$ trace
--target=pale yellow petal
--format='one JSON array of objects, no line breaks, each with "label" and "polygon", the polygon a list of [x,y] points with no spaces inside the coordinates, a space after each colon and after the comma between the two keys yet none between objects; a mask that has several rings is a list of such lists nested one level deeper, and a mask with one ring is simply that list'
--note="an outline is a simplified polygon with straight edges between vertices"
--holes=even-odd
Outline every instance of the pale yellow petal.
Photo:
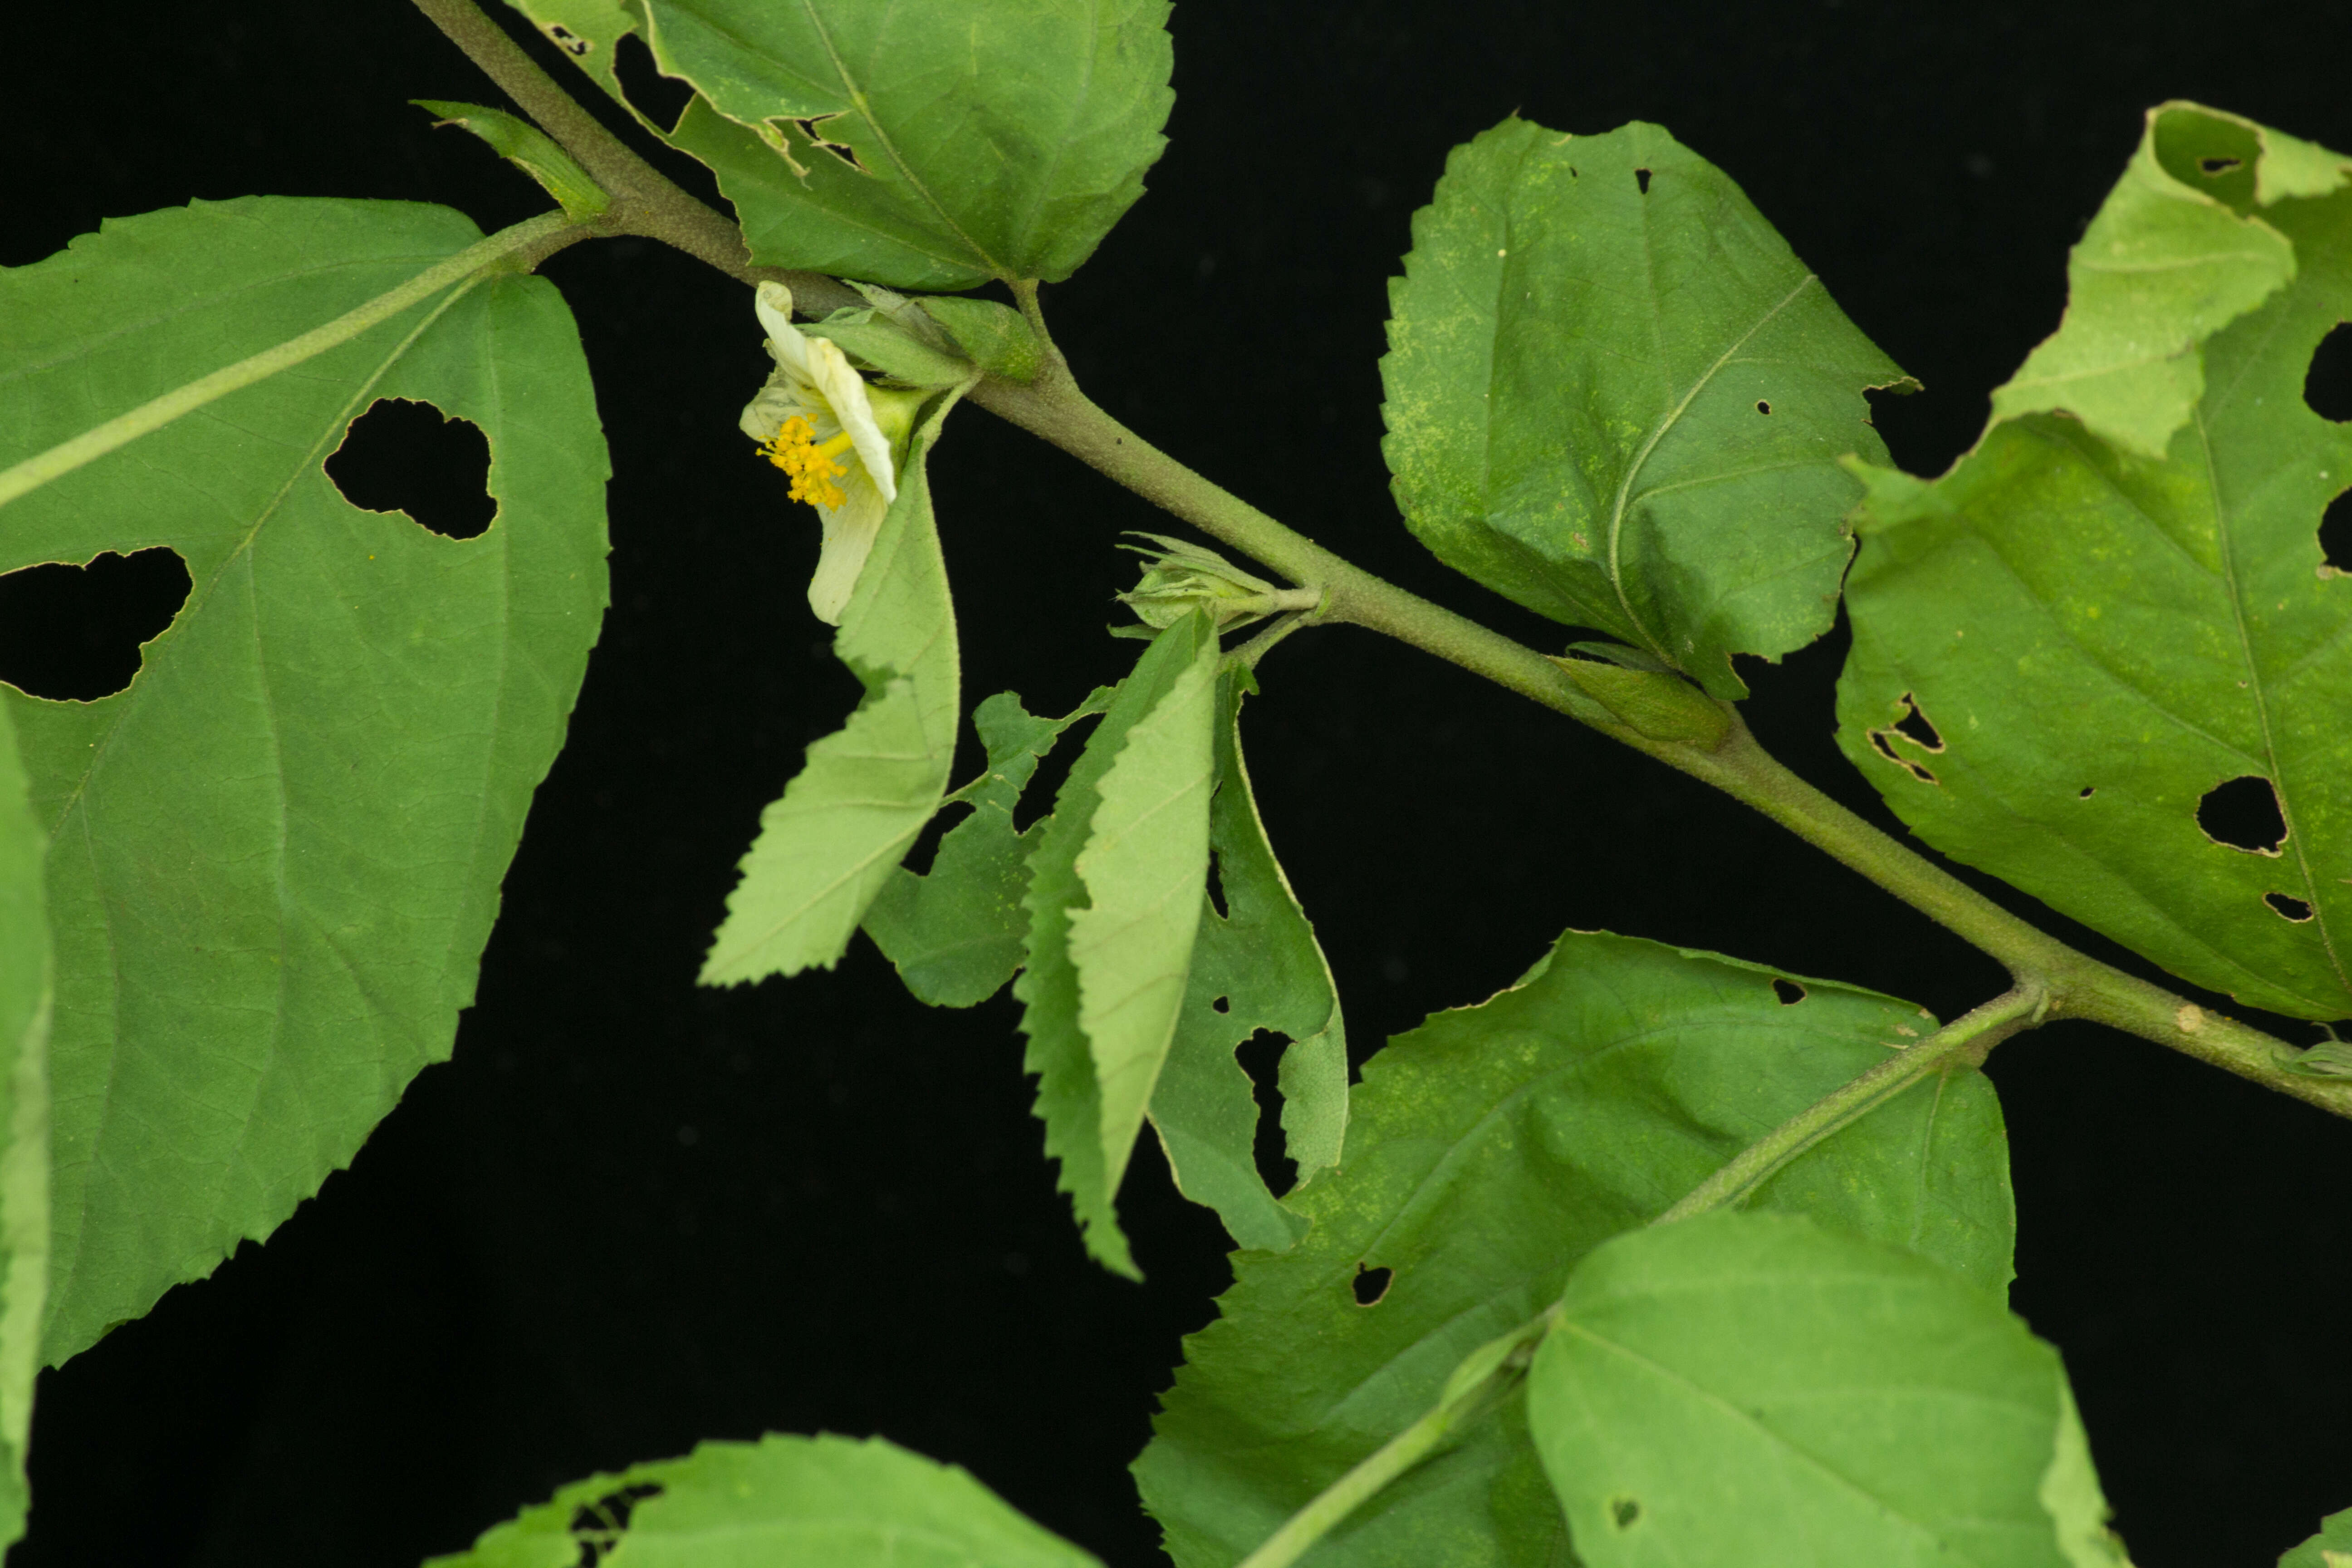
[{"label": "pale yellow petal", "polygon": [[837,626],[872,549],[889,504],[865,472],[854,472],[842,481],[846,500],[838,509],[819,509],[824,528],[819,563],[808,590],[809,604],[820,621]]}]

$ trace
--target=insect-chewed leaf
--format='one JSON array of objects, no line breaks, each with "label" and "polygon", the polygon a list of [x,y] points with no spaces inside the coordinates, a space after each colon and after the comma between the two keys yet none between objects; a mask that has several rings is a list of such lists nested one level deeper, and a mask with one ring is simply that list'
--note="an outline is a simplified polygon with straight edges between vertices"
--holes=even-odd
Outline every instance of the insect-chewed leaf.
[{"label": "insect-chewed leaf", "polygon": [[1240,747],[1238,721],[1246,675],[1235,669],[1221,679],[1216,741],[1217,788],[1212,813],[1211,843],[1225,910],[1204,900],[1181,1019],[1149,1111],[1181,1192],[1216,1210],[1239,1247],[1282,1251],[1306,1231],[1307,1222],[1276,1200],[1257,1171],[1254,1151],[1259,1111],[1252,1083],[1235,1058],[1235,1048],[1264,1029],[1289,1037],[1277,1073],[1287,1146],[1301,1184],[1338,1163],[1348,1116],[1348,1068],[1344,1026],[1333,978],[1310,926],[1267,840]]},{"label": "insect-chewed leaf", "polygon": [[867,693],[845,727],[810,745],[803,770],[765,812],[699,978],[705,984],[730,984],[837,963],[867,911],[945,796],[952,762],[959,707],[959,661],[952,604],[933,519],[925,464],[939,415],[915,434],[893,502],[843,615],[834,650],[865,684]]},{"label": "insect-chewed leaf", "polygon": [[1801,1215],[1719,1213],[1613,1238],[1577,1267],[1528,1374],[1528,1421],[1586,1568],[1627,1568],[1655,1563],[1873,1565],[1906,1568],[1964,1563],[1988,1568],[2126,1568],[2058,1358],[1994,1297],[1919,1255],[1831,1230]]},{"label": "insect-chewed leaf", "polygon": [[[1014,994],[1024,1003],[1025,1067],[1040,1076],[1036,1110],[1091,1254],[1115,1272],[1139,1279],[1112,1202],[1176,1023],[1205,874],[1217,637],[1207,617],[1194,614],[1159,634],[1118,689],[1061,789],[1029,863],[1029,941]],[[1139,843],[1137,826],[1155,804],[1168,817],[1162,843]]]},{"label": "insect-chewed leaf", "polygon": [[1172,102],[1167,0],[910,0],[882,6],[858,0],[643,0],[655,55],[665,73],[692,83],[699,92],[671,141],[711,165],[738,211],[755,262],[828,271],[908,288],[965,289],[992,279],[1066,279],[1142,192],[1142,176],[1165,145],[1160,131]]},{"label": "insect-chewed leaf", "polygon": [[569,1568],[584,1562],[614,1568],[684,1564],[822,1564],[834,1568],[1100,1568],[1097,1560],[1024,1517],[960,1467],[939,1464],[884,1440],[771,1434],[756,1442],[707,1442],[682,1458],[651,1462],[571,1483],[550,1500],[485,1532],[469,1551],[432,1559],[425,1568]]},{"label": "insect-chewed leaf", "polygon": [[971,804],[971,813],[942,837],[929,871],[920,875],[898,868],[866,912],[863,926],[898,971],[911,994],[929,1005],[971,1006],[993,994],[1019,969],[1030,923],[1024,900],[1028,885],[1027,858],[1042,828],[1018,831],[1012,814],[1040,761],[1069,726],[1105,710],[1114,690],[1099,688],[1073,712],[1058,720],[1032,716],[1012,692],[997,694],[978,706],[973,721],[988,754],[984,774],[948,798]]},{"label": "insect-chewed leaf", "polygon": [[[2147,413],[2144,429],[2172,431],[2163,457],[2142,456],[2066,411],[1998,417],[1974,449],[1934,482],[1870,469],[1861,551],[1847,590],[1855,641],[1840,684],[1841,745],[1916,833],[1948,855],[1997,874],[2193,983],[2294,1017],[2352,1016],[2352,581],[2326,560],[2318,532],[2329,502],[2352,486],[2352,426],[2325,418],[2305,404],[2305,377],[2323,340],[2352,313],[2352,183],[2321,195],[2311,169],[2347,166],[2312,148],[2292,156],[2284,196],[2263,205],[2269,160],[2240,121],[2174,105],[2153,115],[2140,157],[2099,222],[2128,227],[2153,181],[2171,182],[2170,203],[2292,246],[2294,278],[2249,312],[2169,358],[2088,378],[2108,424],[2170,401],[2194,371],[2181,418]],[[2078,295],[2070,324],[2116,308],[2101,289]],[[2257,258],[2249,293],[2276,269]]]},{"label": "insect-chewed leaf", "polygon": [[[179,553],[193,586],[129,689],[92,703],[40,701],[5,690],[47,836],[47,896],[56,956],[53,1279],[44,1357],[59,1361],[275,1226],[352,1153],[420,1068],[447,1055],[531,795],[559,747],[605,601],[604,447],[575,326],[551,283],[509,274],[424,303],[284,374],[238,391],[9,504],[0,529],[0,570],[163,546]],[[449,209],[398,203],[250,198],[115,220],[51,259],[0,274],[1,466],[350,311],[479,240],[473,224]],[[488,443],[494,519],[474,538],[450,538],[346,500],[323,466],[375,399],[414,399],[477,426]]]},{"label": "insect-chewed leaf", "polygon": [[[1225,1568],[1318,1492],[1429,1408],[1463,1357],[1541,1312],[1593,1247],[1662,1213],[1759,1135],[1935,1026],[1916,1006],[1833,983],[1804,980],[1800,1001],[1782,1002],[1774,971],[1607,933],[1570,933],[1522,981],[1480,1006],[1438,1015],[1370,1059],[1351,1098],[1345,1163],[1286,1200],[1312,1227],[1287,1253],[1239,1253],[1218,1321],[1193,1337],[1136,1475],[1179,1568]],[[2013,1219],[1999,1104],[1981,1075],[1961,1068],[1920,1084],[1780,1170],[1750,1201],[1916,1250],[1958,1272],[1993,1299],[2010,1279]],[[1567,1546],[1561,1519],[1516,1403],[1465,1431],[1448,1452],[1391,1484],[1316,1549],[1334,1567],[1444,1563],[1554,1563]]]},{"label": "insect-chewed leaf", "polygon": [[1780,657],[1828,630],[1852,542],[1841,521],[1858,490],[1837,459],[1851,452],[1879,459],[1885,450],[1868,423],[1864,389],[1915,385],[1841,313],[1822,285],[1727,176],[1655,126],[1635,122],[1602,136],[1567,136],[1514,118],[1454,152],[1432,205],[1416,215],[1404,276],[1392,283],[1384,451],[1407,524],[1443,561],[1498,592],[1559,621],[1602,629],[1690,675],[1719,699],[1746,695],[1729,656]]},{"label": "insect-chewed leaf", "polygon": [[0,704],[0,1550],[22,1535],[28,1502],[25,1467],[47,1279],[49,1221],[47,1035],[52,996],[42,874],[44,835],[28,805],[27,785],[5,704]]}]

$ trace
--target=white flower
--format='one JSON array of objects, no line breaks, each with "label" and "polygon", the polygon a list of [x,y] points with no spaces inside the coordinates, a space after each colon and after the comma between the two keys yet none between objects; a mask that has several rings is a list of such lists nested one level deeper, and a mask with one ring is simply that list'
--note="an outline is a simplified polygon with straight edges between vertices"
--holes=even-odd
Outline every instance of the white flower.
[{"label": "white flower", "polygon": [[743,412],[740,425],[774,465],[792,476],[791,497],[817,507],[824,527],[819,564],[809,589],[810,605],[821,621],[837,625],[898,489],[897,475],[921,395],[869,387],[835,342],[803,334],[791,324],[792,295],[782,285],[763,280],[755,292],[755,309],[777,368]]}]

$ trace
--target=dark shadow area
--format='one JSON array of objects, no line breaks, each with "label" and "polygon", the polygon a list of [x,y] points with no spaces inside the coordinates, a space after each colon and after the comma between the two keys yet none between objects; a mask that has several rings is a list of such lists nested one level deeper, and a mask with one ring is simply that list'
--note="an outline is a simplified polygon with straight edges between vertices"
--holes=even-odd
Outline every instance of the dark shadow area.
[{"label": "dark shadow area", "polygon": [[469,421],[446,416],[429,404],[403,399],[380,400],[352,424],[340,448],[324,461],[326,475],[353,505],[379,512],[403,512],[429,531],[457,540],[476,538],[489,528],[498,509],[488,489],[490,458],[488,443],[480,428]]},{"label": "dark shadow area", "polygon": [[46,563],[0,576],[0,679],[31,695],[52,700],[90,701],[126,689],[141,668],[142,646],[166,630],[190,595],[191,579],[184,560],[172,549],[156,547],[124,555],[104,552],[84,566]]},{"label": "dark shadow area", "polygon": [[673,132],[696,94],[688,83],[661,74],[650,48],[638,35],[632,34],[620,39],[614,49],[614,69],[630,103],[657,125]]}]

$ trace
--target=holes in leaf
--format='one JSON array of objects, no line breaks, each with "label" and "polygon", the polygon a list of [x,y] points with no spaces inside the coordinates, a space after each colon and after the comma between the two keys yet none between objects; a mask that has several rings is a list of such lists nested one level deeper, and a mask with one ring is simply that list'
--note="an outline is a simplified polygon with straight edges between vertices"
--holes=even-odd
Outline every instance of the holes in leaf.
[{"label": "holes in leaf", "polygon": [[549,23],[545,28],[546,36],[559,47],[576,58],[585,57],[593,48],[593,41],[575,34],[559,23]]},{"label": "holes in leaf", "polygon": [[854,149],[847,143],[835,141],[824,135],[819,128],[841,116],[837,113],[814,117],[793,118],[789,121],[814,148],[829,153],[862,175],[870,173],[858,158]]},{"label": "holes in leaf", "polygon": [[154,547],[130,554],[101,553],[86,565],[43,564],[0,575],[0,679],[32,696],[55,700],[91,701],[127,689],[142,667],[142,645],[163,634],[188,597],[192,580],[183,558],[170,548]]},{"label": "holes in leaf", "polygon": [[1757,412],[1760,415],[1769,416],[1772,413],[1771,406],[1768,400],[1759,399],[1755,405]]},{"label": "holes in leaf", "polygon": [[1262,1028],[1240,1044],[1236,1053],[1239,1063],[1251,1080],[1258,1111],[1253,1142],[1254,1163],[1269,1192],[1285,1194],[1297,1184],[1297,1163],[1288,1156],[1286,1140],[1280,1122],[1285,1104],[1278,1085],[1280,1059],[1291,1042],[1286,1036]]},{"label": "holes in leaf", "polygon": [[403,399],[382,399],[352,424],[340,448],[325,460],[325,472],[344,497],[357,507],[378,512],[402,512],[430,531],[451,539],[470,539],[484,533],[495,517],[496,503],[486,489],[490,463],[488,444],[480,428],[469,421],[446,416],[429,404]]},{"label": "holes in leaf", "polygon": [[2095,792],[2095,786],[2084,786],[2079,792],[2078,798],[2086,800],[2092,797]]},{"label": "holes in leaf", "polygon": [[1351,1285],[1354,1299],[1360,1306],[1371,1307],[1382,1300],[1392,1283],[1394,1271],[1389,1268],[1367,1268],[1360,1264]]},{"label": "holes in leaf", "polygon": [[2318,539],[2324,558],[2323,573],[2352,574],[2352,489],[2334,498],[2324,513],[2318,531]]},{"label": "holes in leaf", "polygon": [[1221,877],[1222,867],[1218,857],[1213,856],[1206,869],[1204,891],[1210,903],[1218,918],[1230,920],[1230,916]]},{"label": "holes in leaf", "polygon": [[1772,982],[1772,988],[1780,1003],[1784,1005],[1793,1005],[1804,1000],[1807,994],[1806,989],[1800,984],[1785,978],[1775,978]]},{"label": "holes in leaf", "polygon": [[1640,193],[1645,195],[1649,190],[1652,177],[1652,171],[1645,167],[1636,167],[1634,173]]},{"label": "holes in leaf", "polygon": [[2203,796],[2195,813],[2198,825],[2214,843],[2249,853],[2277,857],[2288,833],[2273,783],[2262,775],[2243,775],[2220,784]]},{"label": "holes in leaf", "polygon": [[1213,1011],[1222,1015],[1229,1014],[1231,1010],[1230,997],[1221,995],[1213,999],[1210,1005]]},{"label": "holes in leaf", "polygon": [[2305,395],[2306,405],[2318,416],[2338,423],[2352,421],[2352,324],[2339,322],[2317,346],[2306,374]]},{"label": "holes in leaf", "polygon": [[1944,751],[1942,737],[1916,701],[1911,691],[1901,695],[1902,715],[1893,725],[1867,731],[1871,742],[1881,754],[1913,773],[1919,781],[1933,784],[1938,782],[1933,773],[1921,763],[1897,751],[1893,740],[1897,735],[1912,745],[1933,754]]},{"label": "holes in leaf", "polygon": [[614,1549],[626,1531],[635,1508],[641,1502],[662,1494],[665,1489],[658,1484],[640,1483],[621,1488],[577,1510],[568,1526],[581,1548],[574,1568],[593,1568]]},{"label": "holes in leaf", "polygon": [[2311,903],[2274,890],[2264,895],[2264,901],[2273,911],[2291,922],[2300,923],[2311,921],[2315,913]]},{"label": "holes in leaf", "polygon": [[614,68],[627,102],[657,125],[673,132],[694,97],[694,89],[686,82],[662,75],[648,46],[634,33],[622,37],[614,48]]},{"label": "holes in leaf", "polygon": [[1906,712],[1893,727],[1923,749],[1932,753],[1943,752],[1944,745],[1939,733],[1916,703],[1912,693],[1906,691],[1900,700]]},{"label": "holes in leaf", "polygon": [[1621,1531],[1630,1529],[1640,1520],[1643,1510],[1638,1500],[1629,1497],[1620,1496],[1610,1499],[1607,1506],[1611,1521],[1614,1528]]},{"label": "holes in leaf", "polygon": [[2199,159],[2198,165],[2200,172],[2210,178],[2233,171],[2242,165],[2242,159],[2227,156],[2208,156]]}]

